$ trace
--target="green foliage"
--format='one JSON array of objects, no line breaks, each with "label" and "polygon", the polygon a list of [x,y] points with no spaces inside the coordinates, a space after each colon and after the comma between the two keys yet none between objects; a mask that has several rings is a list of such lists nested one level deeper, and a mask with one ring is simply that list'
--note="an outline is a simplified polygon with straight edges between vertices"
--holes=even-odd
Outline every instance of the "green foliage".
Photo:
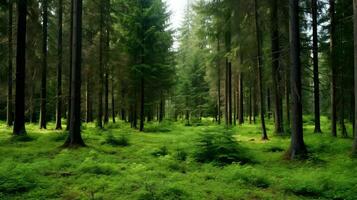
[{"label": "green foliage", "polygon": [[155,150],[150,154],[156,157],[164,156],[168,155],[169,151],[168,153],[168,148],[165,146],[163,146],[158,149]]},{"label": "green foliage", "polygon": [[194,155],[195,159],[199,162],[212,162],[218,164],[230,164],[234,162],[238,162],[244,164],[248,163],[252,161],[246,154],[245,150],[239,146],[237,142],[230,132],[218,132],[216,133],[207,133],[201,135],[197,142],[197,149]]},{"label": "green foliage", "polygon": [[105,144],[107,144],[113,146],[128,146],[130,145],[129,140],[127,136],[123,134],[121,136],[117,137],[116,137],[111,134],[110,133],[107,137],[106,135],[106,139],[104,143]]}]

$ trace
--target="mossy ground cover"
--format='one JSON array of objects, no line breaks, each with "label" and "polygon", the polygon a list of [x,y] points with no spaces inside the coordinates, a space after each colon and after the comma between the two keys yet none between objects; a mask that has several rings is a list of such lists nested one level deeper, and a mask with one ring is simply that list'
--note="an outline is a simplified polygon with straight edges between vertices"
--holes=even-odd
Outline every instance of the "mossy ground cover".
[{"label": "mossy ground cover", "polygon": [[[219,199],[225,200],[234,199],[348,199],[353,200],[357,199],[357,161],[350,158],[349,154],[352,143],[352,139],[332,138],[329,135],[327,119],[323,119],[324,135],[313,134],[313,123],[310,117],[305,117],[305,140],[311,155],[307,161],[284,161],[284,152],[289,146],[289,137],[274,136],[272,122],[268,121],[270,140],[262,142],[258,125],[243,125],[230,130],[237,142],[239,149],[244,149],[244,155],[255,162],[223,164],[198,162],[196,158],[200,139],[203,135],[225,132],[224,128],[213,124],[208,119],[198,126],[186,126],[182,123],[166,122],[160,125],[155,123],[147,125],[145,133],[137,132],[124,123],[111,124],[104,130],[96,129],[93,124],[83,125],[83,137],[88,147],[79,149],[65,149],[61,148],[66,136],[65,132],[50,130],[39,130],[36,125],[27,125],[29,138],[13,138],[10,130],[2,122],[0,126],[0,199],[105,199],[140,199],[145,200],[158,199],[162,200]],[[54,127],[52,123],[49,128]]]}]

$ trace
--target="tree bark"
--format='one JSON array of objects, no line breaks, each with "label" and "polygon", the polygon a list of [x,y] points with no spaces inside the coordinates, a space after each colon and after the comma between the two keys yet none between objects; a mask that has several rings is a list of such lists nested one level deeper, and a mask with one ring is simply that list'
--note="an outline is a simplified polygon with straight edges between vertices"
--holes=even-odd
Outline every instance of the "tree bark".
[{"label": "tree bark", "polygon": [[7,108],[7,124],[9,127],[13,125],[13,2],[9,0],[9,5],[8,10],[9,8],[8,35],[8,79]]},{"label": "tree bark", "polygon": [[145,93],[144,93],[145,91],[144,86],[145,88],[144,80],[143,76],[141,79],[141,83],[140,90],[141,88],[140,95],[140,127],[139,131],[141,132],[144,131],[145,112]]},{"label": "tree bark", "polygon": [[291,86],[292,108],[292,128],[291,145],[290,149],[289,154],[290,159],[295,159],[304,158],[308,152],[304,143],[303,132],[302,109],[302,96],[301,73],[300,48],[300,41],[299,18],[299,0],[290,0],[290,45],[291,67]]},{"label": "tree bark", "polygon": [[49,1],[45,0],[41,3],[43,3],[42,8],[43,6],[43,15],[42,13],[43,19],[43,26],[42,35],[43,39],[42,48],[42,61],[41,76],[42,74],[41,83],[41,96],[40,103],[41,101],[40,110],[40,129],[46,129],[47,121],[47,104],[47,64],[48,50],[47,52],[48,44],[48,2]]},{"label": "tree bark", "polygon": [[15,105],[15,118],[13,130],[13,135],[22,135],[26,134],[25,125],[25,81],[26,73],[25,75],[26,69],[26,27],[27,5],[27,0],[19,0],[17,6],[18,10],[17,31],[17,39],[16,74],[16,82]]},{"label": "tree bark", "polygon": [[73,54],[72,59],[72,79],[71,86],[72,84],[71,103],[71,120],[70,125],[69,136],[66,141],[64,147],[79,147],[86,146],[81,136],[81,61],[82,57],[81,53],[82,49],[82,0],[73,0],[73,25],[72,50]]},{"label": "tree bark", "polygon": [[280,63],[280,39],[279,35],[278,12],[278,1],[276,0],[272,0],[272,11],[271,20],[272,26],[271,24],[272,40],[272,69],[273,89],[274,103],[275,133],[278,134],[283,134],[284,132],[283,124],[282,107],[283,107],[282,102],[281,92],[279,88],[281,87],[279,87],[281,80],[279,69]]},{"label": "tree bark", "polygon": [[262,135],[262,139],[264,140],[268,140],[268,136],[267,135],[265,122],[264,109],[263,87],[262,78],[262,71],[263,63],[262,58],[261,39],[261,32],[259,28],[259,22],[258,9],[257,0],[255,0],[255,25],[256,29],[257,45],[257,53],[258,59],[257,57],[258,65],[258,70],[257,68],[258,74],[257,73],[258,79],[258,87],[260,99],[260,109],[261,121]]},{"label": "tree bark", "polygon": [[[221,69],[219,56],[217,56],[216,64],[217,66],[218,77],[217,84],[217,118],[218,124],[221,124]],[[217,52],[219,55],[220,51],[220,37],[218,34],[217,39]]]},{"label": "tree bark", "polygon": [[239,107],[238,111],[239,109],[238,120],[240,125],[242,125],[244,122],[244,85],[243,85],[244,83],[243,72],[240,72],[239,75]]},{"label": "tree bark", "polygon": [[116,119],[115,104],[115,97],[114,84],[113,71],[112,69],[111,84],[111,95],[112,99],[111,97],[112,103],[111,101],[112,107],[112,119],[113,123],[116,123]]},{"label": "tree bark", "polygon": [[70,111],[71,113],[71,102],[72,86],[72,65],[73,57],[72,59],[73,53],[73,48],[72,50],[73,42],[73,30],[74,6],[74,2],[75,1],[71,0],[70,25],[70,40],[69,61],[69,81],[68,88],[69,86],[68,93],[68,104],[67,119],[67,123],[66,130],[68,131],[70,130],[71,116]]},{"label": "tree bark", "polygon": [[356,129],[357,121],[357,94],[356,96],[357,92],[357,0],[353,0],[353,8],[354,18],[353,16],[354,22],[354,64],[354,95],[355,93],[354,100],[355,109],[354,112],[354,141],[352,151],[353,156],[357,156],[357,127]]},{"label": "tree bark", "polygon": [[314,132],[317,133],[321,133],[320,116],[320,98],[319,73],[319,69],[318,46],[318,32],[317,28],[318,24],[317,17],[318,13],[317,6],[317,0],[312,0],[312,6],[311,4],[312,10],[312,15],[313,23],[312,21],[313,35],[313,64],[314,84],[314,103],[315,123],[315,128]]},{"label": "tree bark", "polygon": [[98,112],[97,127],[102,129],[103,127],[103,92],[104,86],[103,67],[103,51],[104,31],[104,4],[101,0],[100,5],[100,28],[99,54],[99,71],[98,76],[99,74],[99,78],[100,84],[99,82],[98,97]]},{"label": "tree bark", "polygon": [[62,115],[62,59],[63,50],[62,47],[62,38],[63,16],[63,0],[59,0],[58,5],[58,50],[57,57],[58,55],[57,75],[57,95],[56,114],[56,130],[61,130],[62,128],[62,121],[61,123]]},{"label": "tree bark", "polygon": [[335,56],[336,58],[335,51],[335,36],[336,30],[335,23],[336,25],[335,14],[335,0],[330,0],[330,17],[331,21],[330,34],[330,59],[331,79],[332,77],[331,84],[331,133],[333,137],[337,137],[337,100],[336,96],[337,90],[337,76],[336,61]]},{"label": "tree bark", "polygon": [[86,122],[89,123],[93,121],[93,111],[92,102],[91,87],[90,89],[91,85],[91,82],[89,76],[90,75],[88,75],[86,83]]}]

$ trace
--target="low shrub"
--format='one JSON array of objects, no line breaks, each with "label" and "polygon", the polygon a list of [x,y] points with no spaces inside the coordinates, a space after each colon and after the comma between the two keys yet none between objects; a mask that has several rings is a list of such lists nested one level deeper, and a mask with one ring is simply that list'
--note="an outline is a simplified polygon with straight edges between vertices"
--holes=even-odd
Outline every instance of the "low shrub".
[{"label": "low shrub", "polygon": [[155,150],[150,154],[156,157],[164,156],[168,155],[168,152],[169,154],[167,147],[165,146],[163,146],[158,149]]},{"label": "low shrub", "polygon": [[196,161],[204,163],[212,162],[220,165],[229,164],[236,162],[243,164],[247,163],[251,163],[252,161],[246,154],[245,150],[239,146],[237,142],[230,132],[224,132],[222,133],[212,133],[202,134],[199,138],[196,145],[196,150],[194,154],[194,157]]},{"label": "low shrub", "polygon": [[106,144],[113,146],[128,146],[130,145],[128,137],[124,135],[122,135],[118,138],[114,137],[111,133],[110,135],[108,135],[103,143]]}]

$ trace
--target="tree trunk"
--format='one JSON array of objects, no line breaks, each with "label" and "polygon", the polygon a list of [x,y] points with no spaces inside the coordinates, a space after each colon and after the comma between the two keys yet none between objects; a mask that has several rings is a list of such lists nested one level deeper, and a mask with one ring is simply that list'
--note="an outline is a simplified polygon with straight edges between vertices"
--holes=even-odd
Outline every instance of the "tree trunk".
[{"label": "tree trunk", "polygon": [[7,109],[7,124],[9,127],[13,125],[13,77],[13,2],[9,0],[9,8],[8,6],[9,12],[8,31],[8,80]]},{"label": "tree trunk", "polygon": [[82,56],[81,58],[82,44],[82,0],[73,0],[73,23],[72,50],[73,55],[72,58],[72,79],[71,86],[72,84],[71,103],[71,120],[70,125],[69,136],[66,141],[64,145],[66,147],[78,147],[85,146],[84,142],[81,136],[81,62]]},{"label": "tree trunk", "polygon": [[319,77],[318,48],[318,32],[317,28],[318,24],[317,17],[318,13],[317,6],[317,0],[312,0],[312,6],[311,4],[312,10],[312,15],[313,23],[312,21],[313,35],[313,64],[314,84],[314,103],[315,123],[315,128],[314,132],[317,133],[321,133],[320,116],[320,100]]},{"label": "tree trunk", "polygon": [[70,120],[71,114],[70,115],[71,110],[71,105],[72,83],[72,65],[73,57],[72,59],[73,53],[73,48],[72,50],[73,42],[73,21],[74,15],[73,17],[74,9],[74,2],[75,1],[71,0],[70,25],[70,41],[69,60],[69,81],[68,88],[69,86],[68,95],[68,104],[67,119],[67,123],[66,130],[68,131],[70,130],[70,126],[71,118]]},{"label": "tree trunk", "polygon": [[228,106],[229,111],[228,116],[229,121],[229,125],[231,126],[233,122],[232,117],[232,106],[233,108],[232,103],[232,64],[233,63],[229,62],[228,67],[228,100],[229,104],[228,102],[229,108]]},{"label": "tree trunk", "polygon": [[249,124],[252,124],[252,88],[250,85],[249,90]]},{"label": "tree trunk", "polygon": [[337,88],[337,76],[335,48],[335,34],[336,30],[335,23],[336,25],[335,14],[335,0],[330,0],[330,17],[331,21],[330,34],[330,58],[331,78],[332,78],[331,85],[331,133],[333,137],[337,137],[337,100],[336,96]]},{"label": "tree trunk", "polygon": [[283,125],[282,106],[283,108],[281,93],[279,85],[280,85],[281,79],[279,71],[280,61],[280,39],[279,35],[278,12],[278,4],[277,0],[273,0],[272,3],[271,28],[272,36],[272,71],[273,87],[274,105],[275,131],[276,134],[283,134],[284,132]]},{"label": "tree trunk", "polygon": [[141,84],[140,89],[141,87],[140,96],[140,127],[139,131],[141,132],[144,131],[145,112],[145,96],[144,91],[145,93],[144,86],[145,86],[144,83],[144,79],[142,76],[141,80]]},{"label": "tree trunk", "polygon": [[263,140],[267,140],[268,138],[266,130],[265,120],[264,111],[264,103],[263,92],[262,73],[262,69],[263,65],[262,58],[261,39],[261,33],[259,27],[259,22],[258,9],[257,0],[255,0],[255,23],[256,31],[257,43],[258,69],[257,68],[258,74],[258,87],[260,99],[260,108],[261,122],[262,134],[262,138]]},{"label": "tree trunk", "polygon": [[100,5],[100,32],[99,51],[99,78],[100,84],[99,82],[98,97],[98,115],[97,124],[98,128],[102,129],[103,127],[103,92],[104,86],[103,67],[103,49],[104,33],[104,29],[103,24],[104,26],[104,4],[101,0]]},{"label": "tree trunk", "polygon": [[47,54],[48,40],[48,2],[49,1],[45,0],[41,3],[43,3],[42,8],[43,6],[43,30],[42,34],[43,39],[42,48],[42,61],[41,76],[42,74],[41,83],[41,96],[40,103],[41,101],[40,110],[40,129],[46,129],[47,120],[46,118],[47,112],[46,108],[47,108],[47,61],[48,52]]},{"label": "tree trunk", "polygon": [[62,48],[62,37],[63,9],[63,0],[59,0],[58,5],[58,52],[57,57],[58,55],[57,75],[57,95],[56,114],[56,130],[60,130],[62,129],[62,125],[61,121],[62,117],[62,55],[63,51]]},{"label": "tree trunk", "polygon": [[[217,56],[217,60],[216,62],[218,74],[217,87],[217,118],[218,124],[221,124],[221,69],[219,56]],[[217,52],[219,55],[220,51],[220,38],[218,34],[217,39]]]},{"label": "tree trunk", "polygon": [[111,90],[112,104],[111,102],[112,106],[112,119],[113,123],[116,123],[116,119],[114,118],[116,118],[115,107],[115,97],[114,86],[113,71],[112,69],[111,84]]},{"label": "tree trunk", "polygon": [[301,72],[300,49],[300,40],[299,33],[300,35],[299,26],[299,0],[290,0],[290,45],[291,67],[291,85],[292,107],[292,128],[291,145],[289,153],[290,160],[291,159],[305,158],[307,151],[306,147],[304,143],[303,135],[302,106],[302,98]]},{"label": "tree trunk", "polygon": [[241,126],[244,122],[244,87],[243,83],[244,84],[243,80],[244,80],[243,76],[243,72],[240,72],[239,75],[239,110],[238,108],[239,112],[238,116],[239,122],[239,123]]},{"label": "tree trunk", "polygon": [[26,134],[25,125],[25,80],[26,74],[25,76],[26,68],[26,27],[27,5],[27,0],[18,1],[17,7],[18,9],[18,17],[17,24],[18,22],[17,33],[17,39],[16,74],[16,82],[15,105],[15,118],[13,132],[14,135],[22,135]]},{"label": "tree trunk", "polygon": [[354,114],[354,141],[352,150],[352,154],[355,156],[357,156],[357,127],[356,129],[357,121],[357,94],[356,96],[357,92],[357,0],[353,0],[353,6],[354,18],[353,16],[354,22],[354,64],[354,95],[355,93],[354,100],[355,109]]},{"label": "tree trunk", "polygon": [[89,75],[88,75],[86,83],[86,122],[89,123],[93,121],[93,111],[92,102],[91,87],[91,83]]}]

